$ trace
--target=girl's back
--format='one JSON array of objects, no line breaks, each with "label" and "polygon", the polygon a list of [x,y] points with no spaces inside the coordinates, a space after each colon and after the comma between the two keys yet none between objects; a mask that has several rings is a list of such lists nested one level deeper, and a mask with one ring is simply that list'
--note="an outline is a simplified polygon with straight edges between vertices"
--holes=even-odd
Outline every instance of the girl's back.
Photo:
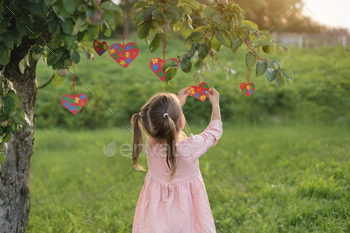
[{"label": "girl's back", "polygon": [[[146,150],[148,162],[148,172],[137,203],[133,226],[133,233],[198,233],[215,232],[215,226],[207,194],[199,166],[198,158],[206,152],[210,147],[215,145],[222,134],[222,125],[221,118],[212,116],[212,119],[206,130],[195,136],[191,134],[188,138],[173,141],[167,140],[167,135],[163,138],[156,138],[156,134],[150,135],[146,142]],[[135,143],[134,137],[134,151],[137,151],[137,156],[135,160],[137,161],[140,150]],[[165,108],[164,119],[168,115]],[[147,119],[143,117],[142,121],[145,122]],[[141,113],[140,116],[146,115],[146,113]],[[182,128],[177,125],[177,130]],[[179,124],[179,120],[173,119]],[[170,157],[171,163],[168,162]]]}]

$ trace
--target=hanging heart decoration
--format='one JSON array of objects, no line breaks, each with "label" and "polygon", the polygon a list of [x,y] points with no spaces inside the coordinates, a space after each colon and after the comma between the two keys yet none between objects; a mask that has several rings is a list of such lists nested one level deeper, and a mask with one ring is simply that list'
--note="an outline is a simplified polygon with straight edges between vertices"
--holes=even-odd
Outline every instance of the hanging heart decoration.
[{"label": "hanging heart decoration", "polygon": [[81,93],[79,94],[74,96],[67,94],[63,95],[61,98],[61,104],[68,110],[74,114],[78,113],[86,104],[87,102],[87,97],[85,94]]},{"label": "hanging heart decoration", "polygon": [[100,56],[106,52],[108,47],[106,42],[104,41],[100,42],[96,40],[94,40],[93,45],[94,48],[98,55]]},{"label": "hanging heart decoration", "polygon": [[139,53],[139,49],[138,45],[134,42],[130,42],[125,45],[124,45],[117,43],[112,44],[109,49],[109,53],[112,58],[119,64],[125,68],[127,68],[135,59],[138,55]]},{"label": "hanging heart decoration", "polygon": [[241,83],[240,88],[243,93],[248,97],[255,91],[255,84],[252,82],[248,83]]},{"label": "hanging heart decoration", "polygon": [[[164,82],[165,82],[165,77],[166,71],[163,72],[162,69],[162,67],[165,62],[165,61],[160,58],[156,57],[150,60],[149,65],[153,72]],[[167,61],[171,59],[172,60],[176,62],[177,62],[177,66],[173,68],[179,69],[179,62],[178,60],[174,58],[171,58],[167,60]]]},{"label": "hanging heart decoration", "polygon": [[206,102],[205,101],[207,97],[207,94],[209,90],[209,87],[207,83],[203,82],[197,86],[191,86],[190,89],[190,96],[192,96],[202,101],[202,102]]}]

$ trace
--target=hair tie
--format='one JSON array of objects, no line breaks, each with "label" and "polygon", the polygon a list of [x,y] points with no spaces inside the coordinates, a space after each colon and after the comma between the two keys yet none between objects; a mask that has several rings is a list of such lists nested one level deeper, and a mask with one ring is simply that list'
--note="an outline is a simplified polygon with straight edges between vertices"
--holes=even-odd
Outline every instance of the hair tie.
[{"label": "hair tie", "polygon": [[163,117],[165,118],[165,116],[169,116],[168,113],[164,113]]},{"label": "hair tie", "polygon": [[139,112],[139,116],[142,116],[142,114],[143,113]]}]

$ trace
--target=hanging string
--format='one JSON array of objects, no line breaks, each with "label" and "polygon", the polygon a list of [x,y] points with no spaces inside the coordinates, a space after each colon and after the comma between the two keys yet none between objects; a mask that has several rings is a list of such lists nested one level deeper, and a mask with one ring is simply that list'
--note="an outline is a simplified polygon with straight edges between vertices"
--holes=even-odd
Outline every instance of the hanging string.
[{"label": "hanging string", "polygon": [[100,31],[99,32],[100,37],[100,41],[101,43],[101,38],[102,26],[100,22],[99,27]]},{"label": "hanging string", "polygon": [[125,41],[124,43],[125,39],[125,0],[123,0],[123,46],[125,45]]},{"label": "hanging string", "polygon": [[73,75],[72,81],[73,93],[73,97],[75,97],[75,85],[74,81],[75,75],[74,66],[74,62],[72,65],[73,73],[72,71]]},{"label": "hanging string", "polygon": [[210,46],[209,38],[208,37],[200,27],[195,24],[194,24],[205,36],[207,40],[209,48],[209,50],[211,53],[212,59],[213,57],[213,53]]},{"label": "hanging string", "polygon": [[[251,83],[250,82],[250,69],[248,66],[247,71],[247,84]],[[248,53],[250,51],[248,47],[247,46]]]},{"label": "hanging string", "polygon": [[[82,84],[82,92],[83,90],[83,82],[81,78],[77,75],[75,73],[74,66],[74,62],[72,65],[73,72],[72,70],[73,77],[72,80],[73,86],[72,84],[73,92],[73,98],[75,98],[75,76],[77,76],[80,80]],[[84,106],[83,108],[83,118],[82,122],[84,126],[84,121],[85,115]]]},{"label": "hanging string", "polygon": [[165,63],[165,22],[163,25],[163,59]]},{"label": "hanging string", "polygon": [[201,67],[199,77],[199,84],[197,85],[201,84],[201,79],[202,73],[203,61],[205,60],[202,59],[201,63]]}]

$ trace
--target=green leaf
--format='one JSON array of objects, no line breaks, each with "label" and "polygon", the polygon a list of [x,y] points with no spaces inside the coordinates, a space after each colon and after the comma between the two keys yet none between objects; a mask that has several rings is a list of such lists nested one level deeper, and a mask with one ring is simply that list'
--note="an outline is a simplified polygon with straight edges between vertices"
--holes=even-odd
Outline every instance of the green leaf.
[{"label": "green leaf", "polygon": [[149,16],[150,18],[152,14],[152,11],[157,10],[157,7],[155,6],[151,6],[149,7],[144,11],[144,15],[143,16],[144,20],[148,20]]},{"label": "green leaf", "polygon": [[149,20],[144,22],[138,27],[137,32],[137,34],[140,40],[141,39],[145,38],[147,37],[150,30],[151,25],[152,21],[153,20]]},{"label": "green leaf", "polygon": [[246,55],[246,57],[245,62],[247,67],[251,67],[255,64],[256,60],[256,59],[255,55],[251,54],[251,52],[248,52]]},{"label": "green leaf", "polygon": [[13,114],[16,109],[16,103],[14,99],[10,96],[6,96],[3,98],[4,104],[4,112],[10,115]]},{"label": "green leaf", "polygon": [[181,24],[180,28],[180,32],[182,36],[184,39],[189,37],[193,31],[193,27],[190,25],[185,21],[184,20]]},{"label": "green leaf", "polygon": [[7,94],[7,96],[9,96],[14,99],[15,103],[15,107],[18,107],[19,105],[19,98],[16,93],[12,90],[9,90]]},{"label": "green leaf", "polygon": [[[5,161],[5,155],[2,153],[0,153],[0,164],[3,164]],[[3,143],[2,146],[4,146]]]},{"label": "green leaf", "polygon": [[173,21],[174,17],[172,14],[168,13],[162,13],[163,16],[165,20],[169,23],[171,23]]},{"label": "green leaf", "polygon": [[169,68],[166,72],[165,76],[165,80],[168,85],[169,81],[173,79],[177,73],[177,69],[175,68]]},{"label": "green leaf", "polygon": [[261,38],[255,42],[254,46],[257,47],[264,46],[265,45],[269,45],[270,43],[271,42],[267,39],[263,39]]},{"label": "green leaf", "polygon": [[31,53],[29,52],[25,55],[24,59],[27,66],[30,66],[31,57]]},{"label": "green leaf", "polygon": [[186,41],[196,37],[201,36],[201,33],[198,31],[194,31],[184,40]]},{"label": "green leaf", "polygon": [[221,51],[220,50],[221,44],[217,39],[215,35],[216,34],[212,35],[210,43],[211,44],[211,48],[217,52]]},{"label": "green leaf", "polygon": [[48,66],[50,66],[55,63],[62,57],[64,50],[65,49],[61,47],[56,49],[49,51],[51,50],[48,50],[47,63]]},{"label": "green leaf", "polygon": [[281,66],[279,62],[277,60],[274,59],[270,61],[275,65],[276,68],[280,68]]},{"label": "green leaf", "polygon": [[256,67],[256,76],[260,76],[264,74],[266,72],[267,68],[267,63],[264,61],[259,60]]},{"label": "green leaf", "polygon": [[282,90],[285,85],[286,81],[285,83],[285,78],[279,73],[276,78],[275,81],[275,82],[279,88],[279,90]]},{"label": "green leaf", "polygon": [[8,18],[4,18],[6,19],[0,21],[0,33],[6,31],[7,31],[7,27],[11,26],[10,25],[10,21],[11,19],[9,16]]},{"label": "green leaf", "polygon": [[78,6],[79,5],[79,1],[75,0],[74,1],[70,0],[62,0],[63,5],[66,11],[70,14],[72,14]]},{"label": "green leaf", "polygon": [[240,27],[244,29],[251,30],[258,30],[258,26],[253,22],[248,20],[243,20],[241,23]]},{"label": "green leaf", "polygon": [[145,7],[150,5],[149,4],[145,2],[141,1],[139,1],[134,5],[134,9]]},{"label": "green leaf", "polygon": [[67,48],[69,51],[72,47],[75,41],[75,36],[73,36],[69,35],[65,37],[65,41],[64,42],[67,47]]},{"label": "green leaf", "polygon": [[166,4],[166,8],[167,12],[171,13],[177,21],[181,21],[180,12],[179,8],[177,7],[171,6],[173,5]]},{"label": "green leaf", "polygon": [[144,14],[145,10],[143,9],[141,10],[140,10],[136,13],[134,17],[134,21],[135,21],[139,22],[144,21]]},{"label": "green leaf", "polygon": [[288,53],[289,49],[288,51],[288,47],[287,49],[286,47],[279,44],[276,45],[283,51],[287,53]]},{"label": "green leaf", "polygon": [[203,13],[203,15],[207,18],[211,17],[215,12],[215,11],[214,7],[210,6],[209,6],[205,8],[202,13]]},{"label": "green leaf", "polygon": [[198,8],[199,10],[199,4],[194,0],[183,0],[183,2],[187,4],[187,5],[193,9],[197,10]]},{"label": "green leaf", "polygon": [[122,9],[117,5],[112,2],[108,1],[107,2],[103,2],[100,6],[100,9],[108,10],[112,10],[116,11],[120,13],[122,12]]},{"label": "green leaf", "polygon": [[282,68],[281,71],[281,73],[284,77],[292,82],[293,78],[293,72],[288,68]]},{"label": "green leaf", "polygon": [[94,39],[98,37],[99,33],[99,25],[89,25],[88,28],[88,32],[90,36],[90,39]]},{"label": "green leaf", "polygon": [[57,29],[59,24],[60,24],[61,20],[54,14],[52,14],[50,19],[48,21],[48,27],[50,32],[52,33],[56,32]]},{"label": "green leaf", "polygon": [[10,50],[4,43],[0,43],[0,64],[3,65],[7,65],[10,61]]},{"label": "green leaf", "polygon": [[14,120],[18,125],[22,125],[24,122],[25,118],[25,114],[23,110],[21,108],[17,107],[13,116]]},{"label": "green leaf", "polygon": [[7,132],[6,130],[5,136],[4,134],[2,141],[3,139],[3,143],[4,143],[8,142],[11,138],[12,134],[11,135],[12,130],[11,127],[7,127]]},{"label": "green leaf", "polygon": [[45,87],[51,82],[54,77],[55,73],[51,76],[51,77],[47,79],[44,83],[39,86],[38,85],[38,89],[41,89]]},{"label": "green leaf", "polygon": [[68,34],[72,34],[74,27],[74,26],[71,20],[66,18],[65,17],[63,21],[61,21],[61,26],[64,33],[70,35]]},{"label": "green leaf", "polygon": [[198,49],[199,54],[198,55],[199,58],[203,59],[207,56],[209,52],[209,48],[206,43],[205,41],[204,43],[200,44],[199,48]]},{"label": "green leaf", "polygon": [[152,53],[156,51],[160,45],[161,43],[161,33],[157,33],[153,39],[149,47],[150,52]]},{"label": "green leaf", "polygon": [[228,34],[226,30],[218,30],[220,31],[216,31],[215,34],[214,34],[219,42],[226,47],[231,48],[232,42],[230,35]]},{"label": "green leaf", "polygon": [[24,74],[24,72],[27,66],[25,60],[25,58],[23,58],[19,63],[19,69],[22,74]]},{"label": "green leaf", "polygon": [[168,60],[163,64],[162,69],[163,73],[165,71],[170,67],[175,67],[177,66],[177,62],[171,59]]},{"label": "green leaf", "polygon": [[153,19],[161,21],[159,20],[163,20],[163,16],[161,12],[158,10],[153,10],[152,13]]},{"label": "green leaf", "polygon": [[79,17],[75,23],[73,31],[71,34],[75,36],[75,35],[79,34],[78,33],[81,29],[87,22],[86,19],[80,18]]},{"label": "green leaf", "polygon": [[32,27],[30,18],[25,14],[18,14],[20,15],[16,15],[16,18],[15,16],[17,30],[23,35],[27,35],[31,34],[30,30]]},{"label": "green leaf", "polygon": [[183,72],[188,73],[191,71],[192,64],[190,59],[186,58],[181,60],[180,61],[180,66]]},{"label": "green leaf", "polygon": [[73,49],[70,53],[70,57],[73,63],[74,62],[76,64],[78,64],[80,61],[80,56],[79,51],[78,53],[76,49],[75,52]]},{"label": "green leaf", "polygon": [[231,49],[234,50],[238,49],[242,44],[242,40],[240,38],[236,37],[237,38],[233,38],[232,41]]},{"label": "green leaf", "polygon": [[276,79],[277,75],[278,77],[279,71],[278,69],[267,68],[266,75],[267,79],[269,83]]},{"label": "green leaf", "polygon": [[64,79],[64,77],[59,76],[56,72],[54,76],[54,77],[51,82],[51,84],[53,87],[57,87],[61,85],[63,83]]}]

